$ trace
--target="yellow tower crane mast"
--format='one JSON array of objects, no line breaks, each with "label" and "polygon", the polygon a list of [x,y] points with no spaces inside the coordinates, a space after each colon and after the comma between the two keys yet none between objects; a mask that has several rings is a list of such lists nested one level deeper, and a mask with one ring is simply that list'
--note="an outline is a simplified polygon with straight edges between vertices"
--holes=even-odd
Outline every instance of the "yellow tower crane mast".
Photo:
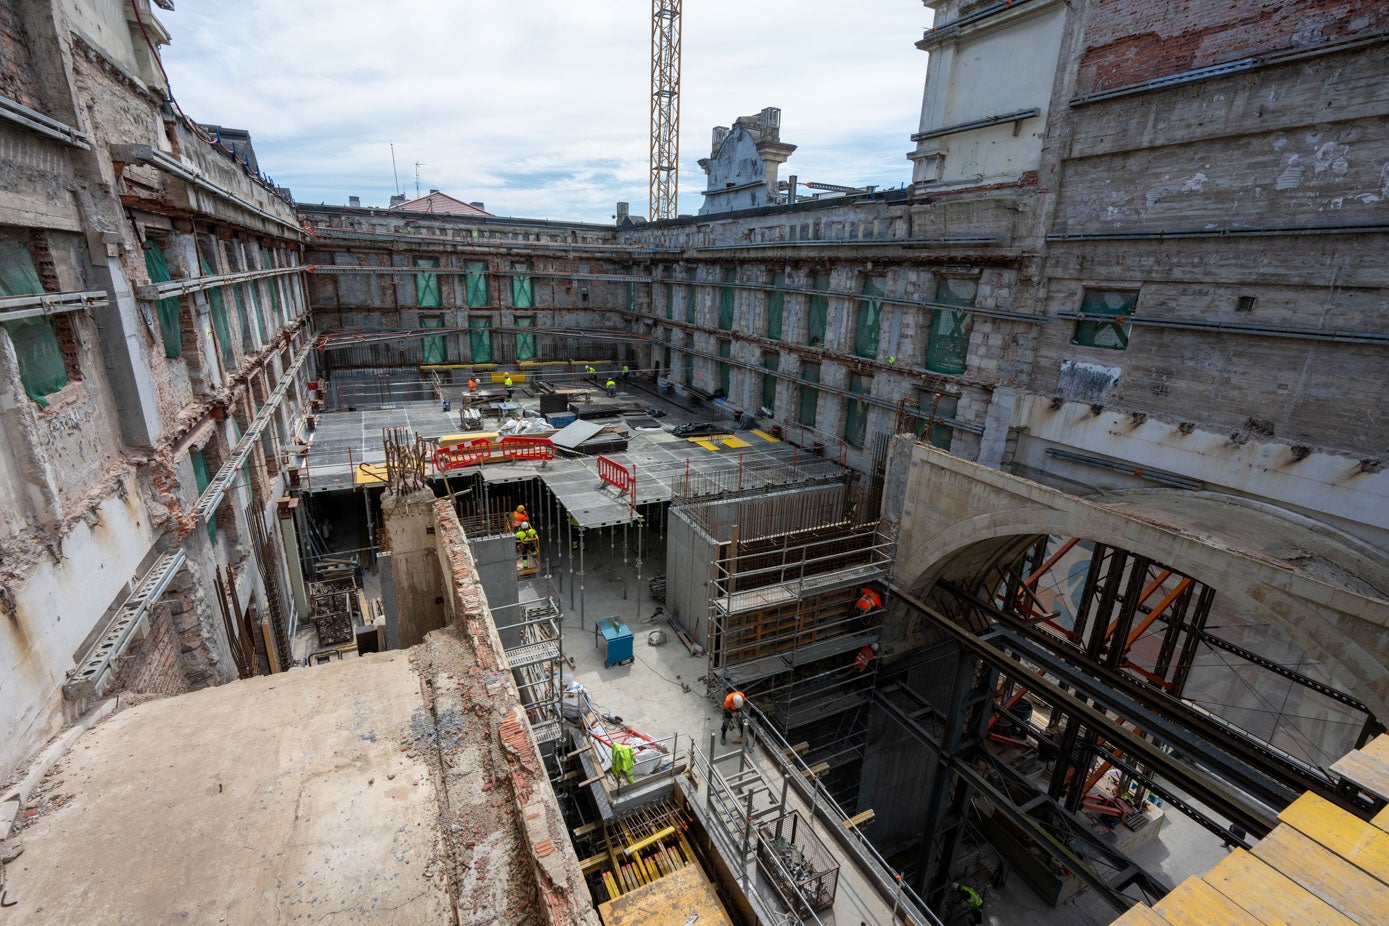
[{"label": "yellow tower crane mast", "polygon": [[652,53],[650,87],[650,171],[649,216],[650,220],[671,219],[677,216],[678,192],[679,105],[682,0],[652,0]]}]

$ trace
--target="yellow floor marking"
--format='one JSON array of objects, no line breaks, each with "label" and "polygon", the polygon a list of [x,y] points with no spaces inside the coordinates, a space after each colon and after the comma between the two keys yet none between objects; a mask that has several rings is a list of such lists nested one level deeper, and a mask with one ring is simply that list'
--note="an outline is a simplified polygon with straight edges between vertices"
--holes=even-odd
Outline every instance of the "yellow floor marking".
[{"label": "yellow floor marking", "polygon": [[690,442],[694,443],[708,450],[717,452],[721,448],[709,440],[701,438],[690,438]]},{"label": "yellow floor marking", "polygon": [[752,433],[769,442],[780,442],[780,439],[762,430],[754,429]]},{"label": "yellow floor marking", "polygon": [[745,448],[751,446],[748,442],[736,437],[730,437],[722,440],[723,444],[728,447],[738,449]]}]

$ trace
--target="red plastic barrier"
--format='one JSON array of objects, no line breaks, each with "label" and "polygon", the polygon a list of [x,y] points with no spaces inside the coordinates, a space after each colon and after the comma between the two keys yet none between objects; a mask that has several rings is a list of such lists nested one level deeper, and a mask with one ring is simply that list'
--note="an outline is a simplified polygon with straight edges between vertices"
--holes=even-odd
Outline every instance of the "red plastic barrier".
[{"label": "red plastic barrier", "polygon": [[548,461],[555,458],[555,447],[552,441],[548,438],[513,436],[501,438],[500,445],[501,453],[504,458],[511,461],[530,460]]},{"label": "red plastic barrier", "polygon": [[633,481],[633,474],[628,468],[605,456],[598,456],[597,461],[598,475],[603,482],[610,484],[617,488],[620,492],[624,492],[631,488]]},{"label": "red plastic barrier", "polygon": [[440,448],[433,453],[433,461],[437,471],[446,472],[464,468],[485,462],[493,456],[492,444],[485,438],[478,438],[466,444],[461,444]]}]

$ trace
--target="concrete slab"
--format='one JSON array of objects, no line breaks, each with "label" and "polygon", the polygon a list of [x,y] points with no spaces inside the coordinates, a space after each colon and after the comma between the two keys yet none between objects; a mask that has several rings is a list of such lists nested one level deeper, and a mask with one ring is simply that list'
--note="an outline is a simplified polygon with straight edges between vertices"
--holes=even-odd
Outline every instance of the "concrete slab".
[{"label": "concrete slab", "polygon": [[24,833],[25,854],[7,867],[8,916],[29,924],[211,922],[453,923],[452,906],[440,877],[439,801],[426,760],[405,747],[432,724],[407,653],[396,652],[246,681],[128,708],[83,736],[56,769],[54,790],[70,797],[60,807],[36,817]]}]

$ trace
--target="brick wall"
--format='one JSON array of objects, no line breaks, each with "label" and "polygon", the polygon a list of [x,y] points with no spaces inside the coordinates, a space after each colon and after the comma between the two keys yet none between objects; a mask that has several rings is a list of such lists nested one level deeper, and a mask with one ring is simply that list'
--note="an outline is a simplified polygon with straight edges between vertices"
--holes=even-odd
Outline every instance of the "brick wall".
[{"label": "brick wall", "polygon": [[117,662],[113,690],[135,693],[165,696],[184,693],[192,690],[181,660],[182,642],[172,629],[167,609],[159,608],[150,616],[146,637],[133,644]]},{"label": "brick wall", "polygon": [[1105,90],[1284,48],[1313,45],[1353,35],[1389,29],[1389,5],[1377,0],[1164,0],[1099,0],[1091,4],[1086,20],[1086,48],[1081,60],[1076,89],[1081,93]]},{"label": "brick wall", "polygon": [[33,64],[27,33],[19,13],[12,3],[0,4],[0,94],[38,111],[45,111],[41,93],[41,84]]}]

